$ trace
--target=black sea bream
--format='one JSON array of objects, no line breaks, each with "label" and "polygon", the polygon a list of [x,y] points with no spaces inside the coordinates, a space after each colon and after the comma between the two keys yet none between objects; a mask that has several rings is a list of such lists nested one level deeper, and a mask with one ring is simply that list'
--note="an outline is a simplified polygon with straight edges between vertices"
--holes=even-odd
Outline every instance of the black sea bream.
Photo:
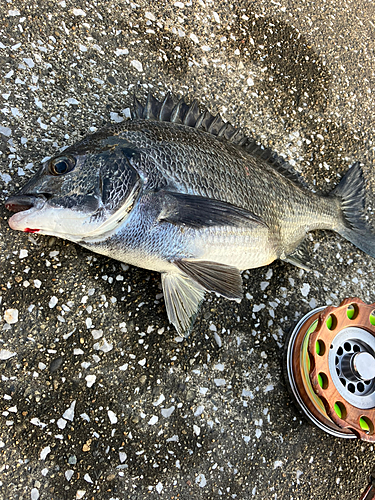
[{"label": "black sea bream", "polygon": [[190,330],[206,291],[215,292],[230,299],[242,298],[241,271],[267,265],[278,258],[306,269],[303,241],[309,231],[317,229],[332,229],[375,258],[375,236],[364,218],[364,181],[359,164],[355,163],[329,196],[317,195],[305,188],[290,165],[275,155],[207,111],[200,112],[195,101],[191,106],[168,95],[162,103],[149,96],[145,107],[136,100],[131,120],[104,128],[66,149],[62,153],[43,163],[33,178],[17,193],[7,200],[6,208],[17,213],[8,220],[12,229],[56,236],[75,242],[93,251],[133,265],[160,272],[168,317],[180,334],[187,334]]}]

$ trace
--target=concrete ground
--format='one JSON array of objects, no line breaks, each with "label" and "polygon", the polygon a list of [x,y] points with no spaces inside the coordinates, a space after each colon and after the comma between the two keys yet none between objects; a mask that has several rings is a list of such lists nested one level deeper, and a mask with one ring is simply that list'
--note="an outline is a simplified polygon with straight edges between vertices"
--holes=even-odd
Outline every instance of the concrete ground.
[{"label": "concrete ground", "polygon": [[[335,438],[310,425],[291,402],[282,374],[282,355],[286,334],[305,313],[319,305],[338,304],[344,297],[357,296],[369,303],[374,302],[374,261],[334,233],[316,232],[310,238],[312,273],[280,262],[244,274],[246,297],[240,304],[212,296],[205,301],[191,336],[182,342],[167,321],[158,274],[121,264],[59,239],[14,232],[9,227],[3,201],[31,176],[41,160],[108,122],[128,117],[134,91],[143,100],[149,89],[160,98],[167,90],[197,100],[291,160],[312,189],[329,192],[354,160],[362,161],[368,186],[368,213],[371,218],[374,188],[374,73],[375,7],[371,1],[321,0],[192,1],[66,0],[3,0],[0,6],[0,331],[1,408],[0,429],[0,499],[141,499],[145,498],[194,499],[358,499],[375,458],[372,444]],[[14,309],[9,324],[2,319],[8,309]]]}]

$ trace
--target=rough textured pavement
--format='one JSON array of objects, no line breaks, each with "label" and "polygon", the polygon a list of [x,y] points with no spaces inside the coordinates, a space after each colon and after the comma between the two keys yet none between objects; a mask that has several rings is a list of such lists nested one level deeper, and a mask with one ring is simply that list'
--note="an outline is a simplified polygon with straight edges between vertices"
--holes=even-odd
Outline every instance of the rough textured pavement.
[{"label": "rough textured pavement", "polygon": [[126,119],[134,90],[142,100],[150,89],[159,98],[168,90],[196,99],[291,160],[312,188],[328,193],[355,159],[363,162],[368,186],[368,211],[371,219],[374,190],[374,65],[375,9],[373,1],[323,0],[316,2],[289,0],[157,2],[136,1],[2,0],[0,7],[0,347],[1,359],[0,412],[0,499],[141,499],[146,498],[193,499],[358,499],[375,457],[372,444],[333,438],[308,424],[290,401],[282,374],[282,353],[286,334],[301,316],[316,306],[339,303],[343,298],[353,295],[374,303],[374,261],[335,234],[313,233],[309,241],[314,272],[308,273],[280,262],[244,274],[246,298],[239,304],[212,296],[204,303],[192,335],[181,342],[167,321],[158,274],[128,266],[91,253],[62,240],[10,231],[3,201],[36,170],[40,160],[108,122]]}]

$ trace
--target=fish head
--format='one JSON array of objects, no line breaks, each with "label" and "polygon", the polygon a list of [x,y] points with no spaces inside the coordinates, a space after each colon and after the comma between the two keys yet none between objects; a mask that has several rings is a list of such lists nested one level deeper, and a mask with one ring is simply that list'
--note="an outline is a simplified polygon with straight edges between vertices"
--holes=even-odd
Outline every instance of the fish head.
[{"label": "fish head", "polygon": [[136,147],[127,141],[115,136],[107,136],[97,133],[70,147],[42,164],[36,173],[19,192],[7,199],[5,205],[8,210],[16,212],[9,220],[9,224],[12,229],[56,236],[73,241],[95,240],[106,236],[128,217],[140,190],[141,180],[134,166],[134,159],[139,153]]}]

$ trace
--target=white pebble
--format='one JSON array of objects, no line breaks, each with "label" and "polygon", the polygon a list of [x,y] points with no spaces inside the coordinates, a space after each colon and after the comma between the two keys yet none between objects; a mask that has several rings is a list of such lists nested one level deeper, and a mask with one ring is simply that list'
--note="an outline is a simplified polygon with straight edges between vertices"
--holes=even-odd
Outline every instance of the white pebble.
[{"label": "white pebble", "polygon": [[118,421],[118,419],[116,415],[112,410],[108,410],[108,416],[111,423],[112,424],[116,424]]},{"label": "white pebble", "polygon": [[75,16],[86,16],[86,13],[81,9],[74,8],[73,7],[72,12]]},{"label": "white pebble", "polygon": [[150,20],[153,21],[157,20],[156,19],[155,15],[150,12],[146,11],[145,13],[145,17]]},{"label": "white pebble", "polygon": [[200,405],[201,406],[198,406],[194,414],[194,416],[199,416],[203,413],[204,409],[204,406]]},{"label": "white pebble", "polygon": [[38,426],[42,428],[46,427],[48,425],[44,423],[39,420],[39,418],[35,417],[31,419],[30,422],[31,423],[34,425]]},{"label": "white pebble", "polygon": [[30,495],[31,496],[31,500],[38,500],[39,498],[39,492],[37,488],[32,488]]},{"label": "white pebble", "polygon": [[73,421],[74,417],[74,413],[76,402],[76,400],[74,400],[71,404],[69,408],[64,412],[63,417],[64,418],[68,420]]},{"label": "white pebble", "polygon": [[127,49],[125,49],[117,48],[115,52],[116,56],[125,55],[129,54],[129,50]]},{"label": "white pebble", "polygon": [[121,463],[125,462],[125,461],[127,458],[127,454],[124,452],[119,452],[119,458]]},{"label": "white pebble", "polygon": [[16,352],[12,352],[8,350],[4,349],[0,349],[0,360],[5,360],[9,359],[17,354]]},{"label": "white pebble", "polygon": [[66,476],[67,481],[70,481],[71,477],[72,478],[74,471],[72,469],[68,469],[65,473],[65,478]]},{"label": "white pebble", "polygon": [[218,332],[214,332],[214,338],[219,348],[222,347],[222,342],[220,336],[216,333]]},{"label": "white pebble", "polygon": [[157,423],[158,421],[158,417],[154,415],[155,416],[152,416],[150,420],[148,422],[149,425],[153,425]]},{"label": "white pebble", "polygon": [[124,121],[124,118],[120,116],[117,112],[110,112],[110,117],[111,121],[113,121],[117,123],[122,123],[120,122]]},{"label": "white pebble", "polygon": [[165,399],[165,396],[162,394],[161,394],[156,402],[153,402],[153,405],[156,406],[160,405]]},{"label": "white pebble", "polygon": [[18,310],[16,309],[7,309],[4,314],[4,320],[9,324],[13,324],[17,322],[18,320]]},{"label": "white pebble", "polygon": [[201,431],[200,427],[194,424],[193,427],[193,432],[198,436],[200,435],[200,431]]},{"label": "white pebble", "polygon": [[220,23],[220,18],[217,12],[214,11],[213,14],[213,16],[215,20],[219,25]]},{"label": "white pebble", "polygon": [[19,253],[19,258],[22,259],[28,256],[28,251],[25,249],[21,249]]},{"label": "white pebble", "polygon": [[202,473],[198,475],[195,481],[196,483],[197,484],[202,488],[206,486],[207,482],[204,473],[203,475]]},{"label": "white pebble", "polygon": [[85,378],[87,385],[87,387],[91,388],[93,384],[94,384],[96,380],[96,375],[87,375]]},{"label": "white pebble", "polygon": [[50,452],[51,450],[50,446],[46,446],[48,447],[43,448],[40,454],[40,458],[41,460],[45,460],[47,456]]},{"label": "white pebble", "polygon": [[32,60],[34,59],[28,58],[23,58],[23,60],[29,68],[33,68],[35,65],[34,61]]},{"label": "white pebble", "polygon": [[164,418],[169,418],[174,411],[175,410],[175,406],[172,406],[172,407],[164,409],[161,410],[161,413]]},{"label": "white pebble", "polygon": [[159,482],[156,486],[156,488],[155,486],[157,492],[160,494],[163,489],[163,486],[161,482]]},{"label": "white pebble", "polygon": [[222,386],[224,386],[226,383],[225,379],[223,379],[215,378],[214,381],[215,385],[219,387]]},{"label": "white pebble", "polygon": [[95,350],[99,350],[105,353],[111,351],[113,348],[113,344],[108,343],[104,337],[100,342],[94,344],[93,347]]},{"label": "white pebble", "polygon": [[57,425],[59,429],[64,429],[66,427],[67,421],[65,419],[61,418],[57,420]]},{"label": "white pebble", "polygon": [[0,124],[0,134],[4,135],[6,137],[10,137],[11,133],[11,129],[7,127],[1,126]]},{"label": "white pebble", "polygon": [[143,66],[141,62],[137,60],[132,60],[130,64],[140,72],[144,71],[143,70]]},{"label": "white pebble", "polygon": [[58,301],[57,297],[56,296],[52,296],[49,302],[49,306],[51,309],[55,307],[57,305]]},{"label": "white pebble", "polygon": [[102,337],[103,335],[103,330],[95,330],[95,329],[91,331],[91,333],[94,339],[96,340]]},{"label": "white pebble", "polygon": [[307,283],[303,283],[303,285],[300,290],[303,296],[306,298],[310,291],[310,285]]}]

